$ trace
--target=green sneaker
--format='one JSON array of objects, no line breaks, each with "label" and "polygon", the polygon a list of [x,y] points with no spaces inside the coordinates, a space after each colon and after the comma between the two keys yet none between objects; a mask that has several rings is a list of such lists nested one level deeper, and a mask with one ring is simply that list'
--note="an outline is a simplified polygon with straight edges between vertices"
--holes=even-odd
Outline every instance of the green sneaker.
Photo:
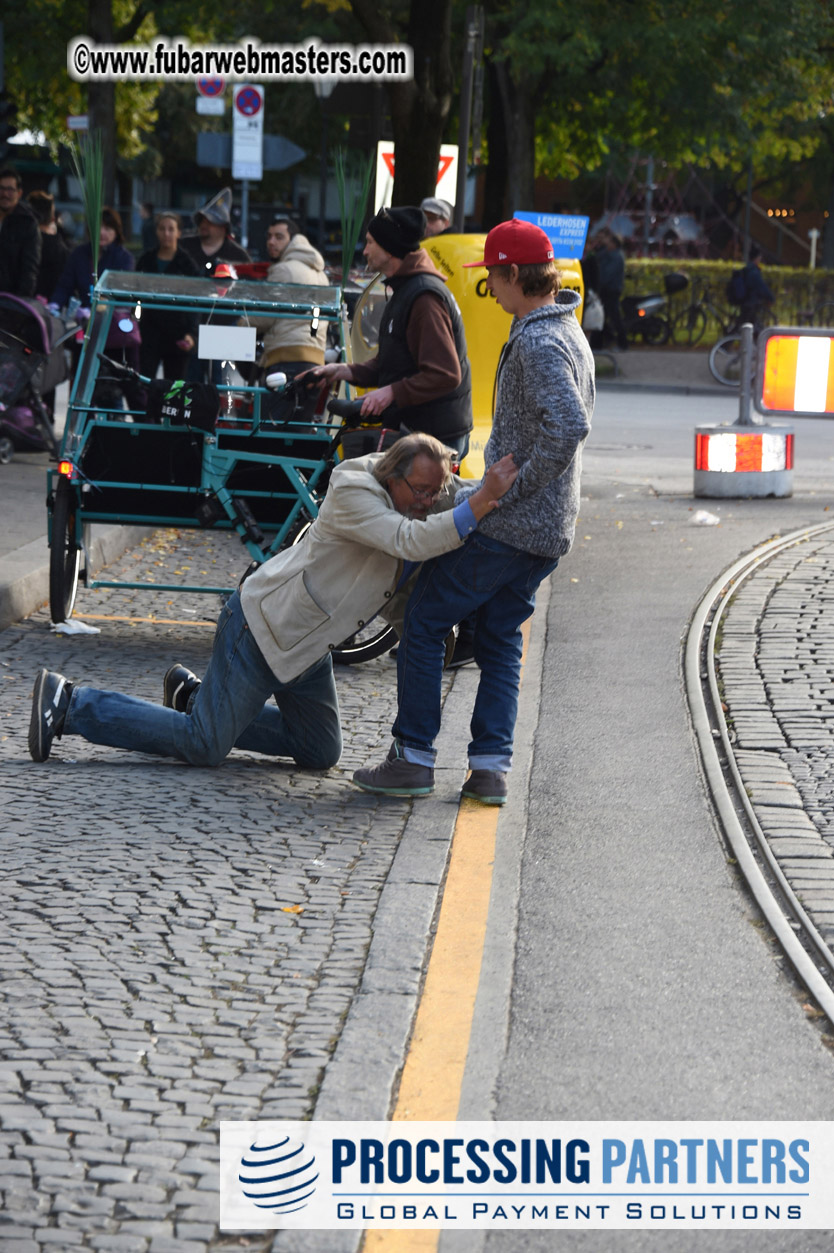
[{"label": "green sneaker", "polygon": [[461,796],[478,801],[483,804],[495,806],[501,806],[506,803],[507,793],[507,776],[504,772],[482,769],[473,769],[461,790]]},{"label": "green sneaker", "polygon": [[401,745],[395,740],[385,761],[378,766],[361,768],[353,773],[353,783],[362,790],[383,795],[399,797],[415,797],[431,794],[434,789],[434,772],[433,768],[410,762],[403,757]]}]

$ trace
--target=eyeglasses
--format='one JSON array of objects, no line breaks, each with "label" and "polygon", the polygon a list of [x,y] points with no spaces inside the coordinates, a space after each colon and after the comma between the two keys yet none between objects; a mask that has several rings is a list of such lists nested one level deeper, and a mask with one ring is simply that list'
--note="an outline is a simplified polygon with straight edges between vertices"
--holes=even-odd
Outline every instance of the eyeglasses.
[{"label": "eyeglasses", "polygon": [[442,487],[435,490],[416,488],[404,477],[403,480],[410,489],[415,498],[428,501],[435,501],[440,495],[443,489]]}]

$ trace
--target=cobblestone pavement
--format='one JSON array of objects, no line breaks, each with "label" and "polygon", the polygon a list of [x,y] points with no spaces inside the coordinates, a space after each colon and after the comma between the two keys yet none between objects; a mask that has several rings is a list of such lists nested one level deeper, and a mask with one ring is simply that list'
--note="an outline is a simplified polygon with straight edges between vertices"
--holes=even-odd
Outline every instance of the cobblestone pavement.
[{"label": "cobblestone pavement", "polygon": [[[51,634],[46,609],[0,635],[1,710],[0,767],[4,805],[0,894],[0,1246],[16,1252],[82,1248],[128,1253],[195,1253],[228,1247],[269,1248],[270,1235],[241,1237],[218,1233],[217,1151],[219,1119],[307,1118],[363,972],[377,904],[408,816],[408,804],[379,801],[348,786],[351,770],[377,756],[388,740],[396,692],[391,658],[337,672],[346,748],[338,768],[318,775],[239,752],[214,771],[91,745],[76,737],[56,742],[48,764],[31,763],[26,745],[33,676],[41,664],[81,680],[160,700],[162,675],[178,659],[200,672],[210,652],[217,596],[81,589],[77,613],[102,629],[99,636]],[[116,564],[113,577],[233,585],[246,561],[236,537],[213,533],[161,531]]]},{"label": "cobblestone pavement", "polygon": [[740,587],[725,615],[718,662],[738,766],[757,819],[790,884],[830,948],[834,947],[834,530],[782,551],[761,567]]}]

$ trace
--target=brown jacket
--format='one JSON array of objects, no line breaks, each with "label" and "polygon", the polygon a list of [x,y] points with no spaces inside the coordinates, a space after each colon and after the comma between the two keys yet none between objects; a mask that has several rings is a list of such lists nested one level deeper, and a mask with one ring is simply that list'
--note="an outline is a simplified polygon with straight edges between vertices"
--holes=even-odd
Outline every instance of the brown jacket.
[{"label": "brown jacket", "polygon": [[[393,384],[394,401],[401,408],[426,403],[447,395],[460,384],[462,375],[449,314],[441,299],[427,291],[416,299],[412,308],[406,333],[408,347],[419,368],[416,373]],[[431,273],[446,282],[445,277],[434,265],[426,251],[422,248],[407,255],[400,270],[391,282],[391,286],[418,273]],[[378,385],[379,369],[378,358],[374,357],[364,363],[351,365],[352,381],[359,387],[372,388]]]}]

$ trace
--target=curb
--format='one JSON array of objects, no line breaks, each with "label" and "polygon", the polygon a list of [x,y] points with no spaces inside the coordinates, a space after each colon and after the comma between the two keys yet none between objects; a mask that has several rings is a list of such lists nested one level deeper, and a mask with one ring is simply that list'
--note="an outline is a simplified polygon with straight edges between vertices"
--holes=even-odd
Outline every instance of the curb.
[{"label": "curb", "polygon": [[[0,559],[0,630],[4,630],[34,612],[49,599],[49,550],[47,537],[44,535]],[[93,575],[139,543],[149,533],[147,527],[113,525],[98,529],[88,547],[88,568]]]},{"label": "curb", "polygon": [[596,390],[611,392],[619,391],[638,392],[649,392],[665,394],[700,396],[707,396],[728,399],[738,395],[737,390],[729,388],[720,388],[716,386],[687,384],[674,384],[618,381],[614,379],[596,378]]}]

